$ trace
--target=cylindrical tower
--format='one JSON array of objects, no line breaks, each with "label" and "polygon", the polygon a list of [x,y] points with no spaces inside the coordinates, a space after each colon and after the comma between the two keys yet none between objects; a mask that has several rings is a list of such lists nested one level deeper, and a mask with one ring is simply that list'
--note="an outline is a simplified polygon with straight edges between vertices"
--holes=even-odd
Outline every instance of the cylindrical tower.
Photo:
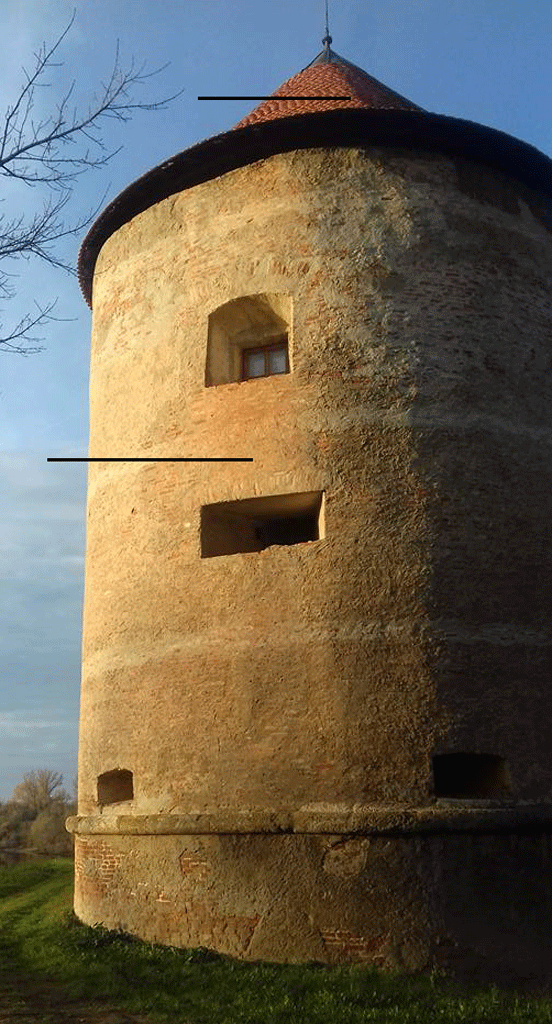
[{"label": "cylindrical tower", "polygon": [[[177,156],[129,187],[96,222],[81,251],[81,282],[93,305],[90,440],[89,480],[78,817],[70,821],[76,838],[76,910],[81,918],[175,945],[206,946],[251,960],[355,960],[412,970],[436,963],[495,978],[502,972],[552,982],[549,928],[541,909],[550,905],[552,613],[552,398],[550,161],[530,147],[490,129],[420,111],[325,46],[324,53],[233,130]],[[284,101],[310,95],[344,96],[343,100]]]}]

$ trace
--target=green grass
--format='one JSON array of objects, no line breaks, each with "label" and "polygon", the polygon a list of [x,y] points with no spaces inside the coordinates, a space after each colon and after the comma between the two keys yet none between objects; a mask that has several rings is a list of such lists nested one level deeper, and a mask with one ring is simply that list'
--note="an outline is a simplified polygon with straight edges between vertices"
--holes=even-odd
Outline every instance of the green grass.
[{"label": "green grass", "polygon": [[[342,967],[246,964],[202,950],[184,951],[142,943],[122,934],[81,925],[71,913],[73,866],[69,860],[54,860],[0,868],[0,1010],[7,1007],[24,1021],[24,1010],[42,1010],[40,1020],[114,1020],[109,1014],[123,1011],[144,1014],[147,1020],[191,1024],[284,1024],[368,1024],[526,1024],[552,1023],[552,1001],[501,994],[494,988],[463,993],[436,975],[402,977],[353,965]],[[71,1006],[78,1006],[78,1014],[68,1016]],[[94,1016],[82,1016],[84,1007]]]}]

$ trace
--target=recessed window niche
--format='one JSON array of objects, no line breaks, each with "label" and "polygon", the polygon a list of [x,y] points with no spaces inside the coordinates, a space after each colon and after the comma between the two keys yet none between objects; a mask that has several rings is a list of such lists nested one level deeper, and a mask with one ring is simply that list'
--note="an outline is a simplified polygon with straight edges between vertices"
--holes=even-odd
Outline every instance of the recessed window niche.
[{"label": "recessed window niche", "polygon": [[97,783],[97,792],[98,804],[103,805],[117,803],[133,799],[133,773],[125,769],[114,769],[98,776]]},{"label": "recessed window niche", "polygon": [[435,797],[463,799],[501,799],[507,796],[509,788],[509,780],[506,760],[498,755],[478,753],[457,752],[437,755],[432,758]]},{"label": "recessed window niche", "polygon": [[209,315],[205,380],[206,387],[287,373],[290,369],[289,341],[291,336],[292,302],[291,297],[283,294],[262,293],[233,299],[218,308]]},{"label": "recessed window niche", "polygon": [[292,545],[320,539],[324,535],[323,518],[323,492],[305,492],[293,494],[277,495],[214,504],[201,507],[201,554],[203,558],[249,552],[260,551],[275,545]]}]

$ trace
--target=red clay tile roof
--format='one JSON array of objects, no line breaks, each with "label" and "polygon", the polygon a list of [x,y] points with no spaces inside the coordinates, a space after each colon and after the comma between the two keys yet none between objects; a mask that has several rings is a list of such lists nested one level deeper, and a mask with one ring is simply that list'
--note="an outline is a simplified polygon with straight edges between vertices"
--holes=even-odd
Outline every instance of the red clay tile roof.
[{"label": "red clay tile roof", "polygon": [[79,280],[87,303],[92,306],[92,282],[97,256],[106,240],[124,224],[149,207],[174,194],[259,160],[296,149],[343,146],[386,146],[446,153],[498,168],[546,196],[552,196],[552,160],[532,147],[502,132],[470,122],[427,112],[386,87],[359,68],[333,52],[328,45],[309,66],[282,85],[273,96],[350,96],[351,100],[265,100],[233,129],[182,151],[146,173],[117,196],[94,222],[81,246],[78,265]]},{"label": "red clay tile roof", "polygon": [[[310,65],[288,80],[273,93],[272,97],[308,97],[289,101],[270,98],[265,100],[234,127],[238,128],[280,118],[343,108],[353,108],[399,110],[421,110],[414,103],[396,93],[369,75],[362,69],[344,59],[327,47]],[[338,96],[344,98],[338,100],[312,97],[325,97]]]}]

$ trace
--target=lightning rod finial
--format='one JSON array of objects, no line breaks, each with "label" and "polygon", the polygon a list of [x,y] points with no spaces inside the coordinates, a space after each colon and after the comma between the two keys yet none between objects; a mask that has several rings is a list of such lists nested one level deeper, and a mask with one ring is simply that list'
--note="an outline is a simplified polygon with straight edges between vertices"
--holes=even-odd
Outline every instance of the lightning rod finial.
[{"label": "lightning rod finial", "polygon": [[333,41],[331,36],[329,32],[329,0],[325,0],[325,34],[322,40],[325,49],[329,49],[330,45]]}]

